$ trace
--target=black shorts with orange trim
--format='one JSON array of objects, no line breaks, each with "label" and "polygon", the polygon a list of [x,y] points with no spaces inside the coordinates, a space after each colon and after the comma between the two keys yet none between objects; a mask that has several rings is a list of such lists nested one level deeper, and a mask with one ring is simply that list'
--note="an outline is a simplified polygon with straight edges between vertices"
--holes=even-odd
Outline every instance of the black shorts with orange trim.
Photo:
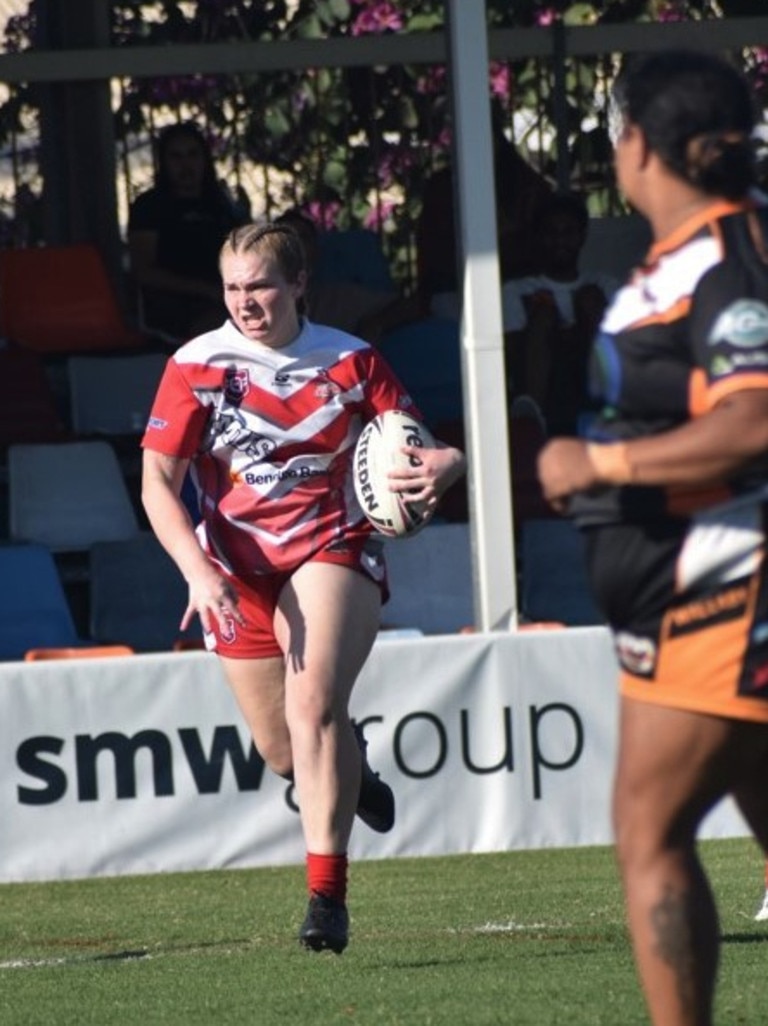
[{"label": "black shorts with orange trim", "polygon": [[625,697],[709,714],[768,723],[768,577],[765,554],[767,503],[752,496],[734,499],[684,520],[654,524],[605,526],[585,531],[589,564],[595,595],[612,629],[621,671],[620,693]]}]

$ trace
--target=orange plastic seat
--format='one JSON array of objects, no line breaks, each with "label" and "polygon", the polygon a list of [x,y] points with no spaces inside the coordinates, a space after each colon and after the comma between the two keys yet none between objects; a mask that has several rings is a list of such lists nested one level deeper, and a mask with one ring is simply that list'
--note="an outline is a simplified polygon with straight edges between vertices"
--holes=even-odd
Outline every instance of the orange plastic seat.
[{"label": "orange plastic seat", "polygon": [[173,644],[172,651],[179,652],[205,650],[205,641],[201,638],[178,638]]},{"label": "orange plastic seat", "polygon": [[127,645],[115,644],[115,645],[68,647],[35,648],[27,651],[24,656],[25,662],[48,660],[78,658],[88,658],[121,657],[135,654],[134,650]]},{"label": "orange plastic seat", "polygon": [[69,245],[0,250],[0,335],[21,346],[46,354],[140,349],[148,346],[147,337],[127,325],[101,254],[95,245],[85,243]]}]

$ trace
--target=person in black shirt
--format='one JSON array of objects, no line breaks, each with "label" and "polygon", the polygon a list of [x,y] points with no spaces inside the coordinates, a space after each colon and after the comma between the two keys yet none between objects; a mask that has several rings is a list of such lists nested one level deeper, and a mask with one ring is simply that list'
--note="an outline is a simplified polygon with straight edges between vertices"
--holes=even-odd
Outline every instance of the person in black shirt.
[{"label": "person in black shirt", "polygon": [[128,241],[131,270],[140,293],[141,318],[146,328],[180,341],[220,325],[227,315],[222,300],[218,261],[220,248],[229,231],[248,221],[248,211],[239,209],[217,179],[210,148],[201,130],[194,123],[184,122],[171,125],[162,132],[158,140],[156,184],[135,199],[129,211]]}]

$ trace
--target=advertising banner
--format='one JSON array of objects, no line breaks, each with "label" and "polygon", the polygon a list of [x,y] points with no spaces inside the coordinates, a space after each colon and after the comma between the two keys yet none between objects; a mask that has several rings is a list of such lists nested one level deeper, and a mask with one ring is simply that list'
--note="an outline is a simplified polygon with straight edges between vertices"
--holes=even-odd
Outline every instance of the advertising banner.
[{"label": "advertising banner", "polygon": [[[0,844],[0,881],[27,881],[303,862],[304,850],[293,788],[266,768],[253,748],[215,656],[199,652],[0,664],[0,813],[4,827]],[[616,668],[609,637],[602,627],[498,634],[379,639],[353,693],[352,713],[364,726],[370,763],[395,790],[398,814],[393,832],[380,836],[357,820],[349,849],[352,859],[431,855],[611,843],[609,803],[615,752]],[[728,802],[705,823],[705,836],[742,835],[747,827]]]}]

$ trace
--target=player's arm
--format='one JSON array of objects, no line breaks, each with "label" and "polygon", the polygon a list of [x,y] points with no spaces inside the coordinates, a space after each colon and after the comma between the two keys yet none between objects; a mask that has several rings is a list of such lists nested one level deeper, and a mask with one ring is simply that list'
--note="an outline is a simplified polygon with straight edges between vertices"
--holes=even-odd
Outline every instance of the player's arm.
[{"label": "player's arm", "polygon": [[[408,491],[413,500],[426,502],[430,508],[436,507],[441,497],[466,471],[466,458],[461,450],[436,440],[434,448],[419,448],[403,446],[401,451],[414,458],[407,469],[389,471],[388,477],[390,488],[393,492]],[[405,409],[419,421],[423,421],[423,416],[411,399],[402,383],[377,351],[370,349],[363,356],[369,363],[360,376],[366,383],[366,395],[368,407],[365,412],[370,417],[389,409]]]},{"label": "player's arm", "polygon": [[545,496],[554,503],[574,493],[605,485],[687,486],[721,483],[742,466],[768,450],[768,388],[754,388],[730,392],[718,401],[711,410],[677,428],[653,436],[609,444],[588,443],[578,439],[554,439],[546,445],[539,457],[539,473]]},{"label": "player's arm", "polygon": [[226,614],[242,620],[237,610],[236,595],[228,581],[209,560],[199,543],[189,514],[180,496],[189,461],[145,448],[143,454],[142,501],[152,528],[162,545],[176,564],[189,586],[189,602],[180,625],[182,630],[186,629],[195,613],[199,614],[204,629],[209,631],[210,617],[215,616],[223,625]]},{"label": "player's arm", "polygon": [[163,546],[186,576],[185,568],[203,554],[197,541],[189,514],[180,496],[189,461],[145,448],[143,452],[142,487],[142,502],[153,530]]},{"label": "player's arm", "polygon": [[420,448],[403,446],[401,451],[407,455],[413,457],[411,465],[406,468],[390,470],[388,474],[390,489],[395,492],[407,491],[413,500],[426,502],[430,508],[436,507],[443,495],[466,471],[466,458],[461,450],[436,440],[434,448]]}]

